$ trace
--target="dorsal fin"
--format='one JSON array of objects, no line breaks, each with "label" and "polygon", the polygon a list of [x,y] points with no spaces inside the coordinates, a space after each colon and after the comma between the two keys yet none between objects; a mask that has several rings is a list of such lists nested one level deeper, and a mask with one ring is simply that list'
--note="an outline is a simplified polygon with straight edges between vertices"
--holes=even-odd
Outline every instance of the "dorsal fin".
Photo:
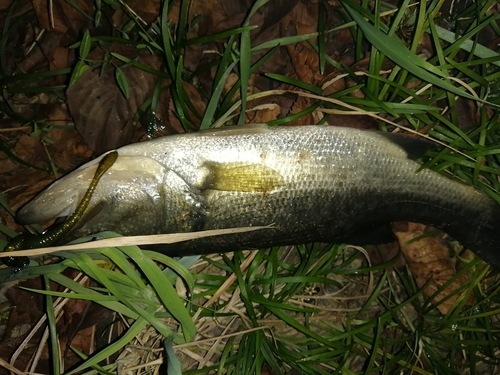
[{"label": "dorsal fin", "polygon": [[268,125],[263,123],[256,124],[234,125],[219,128],[215,128],[211,129],[201,130],[195,133],[200,135],[207,136],[213,135],[214,136],[230,136],[239,135],[256,134],[265,133],[269,131]]},{"label": "dorsal fin", "polygon": [[426,152],[439,146],[439,145],[429,140],[421,138],[416,138],[412,136],[404,134],[386,132],[382,132],[378,134],[380,134],[392,142],[400,147],[406,152],[409,159],[415,160],[425,155]]}]

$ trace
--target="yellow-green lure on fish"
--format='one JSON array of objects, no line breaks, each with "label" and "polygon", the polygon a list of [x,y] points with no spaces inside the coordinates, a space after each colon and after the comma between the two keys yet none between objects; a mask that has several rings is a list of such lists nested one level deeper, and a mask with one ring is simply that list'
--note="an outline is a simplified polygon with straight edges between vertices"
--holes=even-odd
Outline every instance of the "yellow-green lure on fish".
[{"label": "yellow-green lure on fish", "polygon": [[[96,187],[100,179],[105,173],[115,162],[118,156],[118,151],[112,151],[104,156],[99,164],[84,196],[73,214],[64,222],[51,228],[42,234],[38,235],[30,234],[20,234],[9,241],[4,250],[7,252],[53,246],[63,239],[78,223],[86,211]],[[3,263],[8,266],[14,268],[18,271],[29,264],[29,258],[25,257],[14,257],[10,256],[2,258]]]}]

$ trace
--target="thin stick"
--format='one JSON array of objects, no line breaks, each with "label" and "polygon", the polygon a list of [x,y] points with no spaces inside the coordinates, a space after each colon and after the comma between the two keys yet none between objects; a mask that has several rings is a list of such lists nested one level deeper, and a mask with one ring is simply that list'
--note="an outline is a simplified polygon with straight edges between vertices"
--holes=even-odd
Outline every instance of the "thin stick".
[{"label": "thin stick", "polygon": [[196,232],[182,233],[135,236],[129,236],[117,237],[84,243],[69,245],[57,246],[7,252],[0,252],[0,258],[5,257],[34,256],[57,252],[58,251],[69,251],[101,248],[108,247],[139,245],[170,244],[195,239],[213,236],[240,233],[272,228],[272,224],[268,226],[245,227],[237,228],[221,229]]}]

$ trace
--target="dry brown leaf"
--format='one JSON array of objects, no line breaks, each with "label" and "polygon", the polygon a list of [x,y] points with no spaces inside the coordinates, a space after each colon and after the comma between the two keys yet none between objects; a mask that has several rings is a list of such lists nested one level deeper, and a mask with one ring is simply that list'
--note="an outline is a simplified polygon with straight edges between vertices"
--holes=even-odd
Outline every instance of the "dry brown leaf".
[{"label": "dry brown leaf", "polygon": [[[246,15],[251,6],[252,2],[251,0],[242,0],[238,1],[230,0],[208,1],[201,0],[197,2],[196,6],[199,7],[204,3],[204,15],[210,19],[211,27],[211,31],[216,33],[224,30],[228,30],[232,28],[241,26]],[[256,24],[254,18],[251,24]],[[192,8],[194,10],[194,4]]]},{"label": "dry brown leaf", "polygon": [[389,242],[385,244],[375,245],[367,245],[363,246],[367,252],[372,266],[374,266],[389,262],[394,260],[395,262],[391,262],[390,269],[401,267],[405,265],[406,263],[404,259],[400,254],[401,254],[399,245],[395,238],[393,242]]},{"label": "dry brown leaf", "polygon": [[160,9],[160,0],[128,0],[127,4],[141,19],[147,23],[151,23],[158,17]]},{"label": "dry brown leaf", "polygon": [[317,3],[299,1],[291,10],[286,17],[284,17],[280,26],[281,29],[289,29],[293,30],[292,34],[288,33],[286,35],[303,35],[317,32],[317,27],[318,7]]},{"label": "dry brown leaf", "polygon": [[[70,356],[73,351],[69,348],[74,348],[83,353],[91,354],[92,350],[94,346],[95,331],[95,327],[93,326],[82,329],[78,330],[78,331],[69,343],[63,339],[60,339],[60,345],[67,350],[66,351],[65,360],[68,361],[68,353]],[[102,318],[102,314],[95,317]],[[75,357],[75,365],[78,361]]]},{"label": "dry brown leaf", "polygon": [[[54,128],[44,136],[53,142],[47,146],[48,151],[51,156],[52,160],[58,168],[64,171],[70,170],[91,158],[92,152],[87,146],[82,138],[76,129],[66,129]],[[56,125],[66,125],[71,123],[71,118],[68,113],[67,107],[59,103],[55,103],[48,108],[47,115],[47,122]]]},{"label": "dry brown leaf", "polygon": [[[17,137],[17,141],[12,151],[20,158],[29,163],[38,167],[45,168],[49,165],[49,155],[57,168],[67,171],[75,167],[90,158],[92,153],[85,144],[76,130],[55,128],[47,133],[42,134],[45,139],[53,141],[53,144],[46,142],[45,147],[41,141],[39,136],[32,136],[25,133]],[[69,116],[62,105],[58,103],[45,106],[48,111],[46,114],[48,123],[59,125],[67,124],[70,120]],[[0,152],[0,173],[4,173],[11,172],[19,168],[19,164],[6,156]],[[22,175],[10,177],[13,180],[18,181],[23,179]],[[4,189],[9,184],[1,184]],[[19,174],[25,173],[24,169]]]},{"label": "dry brown leaf", "polygon": [[[5,195],[11,209],[15,211],[30,200],[33,196],[42,190],[54,181],[54,176],[46,172],[30,169],[26,169],[18,173],[7,181],[9,186],[2,187],[2,189],[10,189]],[[7,227],[15,231],[19,232],[22,230],[22,226],[18,225],[10,214],[4,210],[0,210],[0,218]]]},{"label": "dry brown leaf", "polygon": [[45,30],[49,30],[57,33],[62,34],[66,33],[68,30],[67,20],[57,0],[50,2],[46,0],[32,0],[32,5],[37,17],[39,23]]},{"label": "dry brown leaf", "polygon": [[[56,46],[52,51],[52,55],[50,61],[50,70],[54,70],[66,68],[69,66],[69,52],[67,48],[59,47],[61,46]],[[60,76],[63,78],[65,77]]]},{"label": "dry brown leaf", "polygon": [[4,10],[10,7],[10,6],[13,1],[14,0],[0,0],[0,11]]},{"label": "dry brown leaf", "polygon": [[[125,98],[117,85],[115,77],[115,69],[110,63],[101,75],[101,65],[98,64],[87,70],[73,86],[67,91],[67,98],[68,106],[76,127],[89,147],[98,154],[130,143],[134,138],[138,139],[138,128],[132,124],[133,117],[139,107],[152,93],[157,77],[151,74],[130,66],[122,69],[127,78],[130,89],[130,98]],[[129,58],[137,58],[143,64],[158,69],[160,64],[158,58],[137,50],[131,47],[118,46],[114,51]],[[97,50],[90,55],[88,59],[95,59],[102,55],[103,51]],[[119,64],[117,60],[113,63]]]},{"label": "dry brown leaf", "polygon": [[78,132],[73,129],[54,129],[47,134],[47,137],[54,141],[54,145],[49,146],[49,152],[53,161],[58,168],[63,171],[68,171],[76,167],[92,157],[92,151],[87,146]]},{"label": "dry brown leaf", "polygon": [[5,10],[11,6],[14,1],[15,0],[0,0],[0,11]]},{"label": "dry brown leaf", "polygon": [[[73,30],[79,32],[81,28],[74,28],[76,22],[81,26],[88,25],[89,28],[92,21],[84,15],[93,15],[93,10],[94,2],[86,0],[74,0],[70,2],[66,0],[58,0],[62,11],[66,17],[67,20],[72,21],[73,26]],[[57,0],[51,0],[55,2]]]},{"label": "dry brown leaf", "polygon": [[316,84],[323,79],[323,75],[319,73],[319,60],[318,53],[315,51],[305,43],[299,43],[294,45],[288,45],[287,49],[294,67],[296,77],[301,81],[312,84]]},{"label": "dry brown leaf", "polygon": [[344,90],[347,86],[346,79],[348,77],[339,77],[341,74],[338,70],[332,72],[324,77],[322,81],[319,82],[319,86],[323,88],[323,95],[328,96],[334,93]]},{"label": "dry brown leaf", "polygon": [[261,123],[279,119],[287,116],[291,113],[294,105],[298,99],[298,95],[291,93],[287,93],[283,95],[263,97],[252,101],[248,103],[248,107],[246,115],[246,123]]},{"label": "dry brown leaf", "polygon": [[[95,325],[106,321],[112,315],[111,311],[89,301],[69,299],[63,307],[62,316],[57,323],[58,340],[65,368],[69,368],[82,361],[69,347],[74,347],[86,354],[89,355],[95,337],[93,333]],[[0,358],[9,358],[19,345],[26,335],[44,314],[44,299],[42,295],[21,289],[18,286],[39,289],[43,289],[40,278],[25,280],[17,286],[10,289],[5,293],[11,304],[12,309],[7,326],[6,332],[0,343]],[[43,327],[37,331],[16,362],[16,368],[24,368],[30,362],[33,352],[38,349],[41,336],[44,331]],[[45,346],[36,369],[38,373],[50,373],[49,366],[50,366],[48,346]],[[70,269],[63,272],[67,277],[74,278],[78,272]],[[51,290],[62,292],[64,288],[51,282]],[[84,286],[90,286],[91,282],[87,281]]]},{"label": "dry brown leaf", "polygon": [[458,97],[456,103],[456,107],[458,114],[458,126],[462,129],[469,129],[474,126],[478,126],[480,121],[480,117],[477,104],[474,101]]},{"label": "dry brown leaf", "polygon": [[253,31],[252,39],[256,45],[258,44],[275,39],[279,36],[279,32],[280,24],[289,17],[290,14],[300,15],[303,10],[301,2],[298,0],[274,0],[267,3],[258,10],[251,20],[252,24],[256,24],[260,27]]},{"label": "dry brown leaf", "polygon": [[[209,1],[196,0],[191,3],[189,14],[189,19],[200,16],[199,20],[191,32],[196,32],[196,36],[210,35],[219,32],[241,26],[253,2],[246,0],[242,1],[224,0],[215,2]],[[259,27],[251,31],[252,44],[259,44],[279,37],[278,25],[281,21],[295,6],[300,1],[296,0],[287,1],[283,0],[277,0],[268,3],[258,9],[251,19],[250,23]],[[279,74],[287,74],[291,65],[288,60],[284,47],[282,47],[257,70],[255,79],[260,90],[272,89],[276,82],[259,76],[262,72],[272,71]],[[194,71],[203,63],[208,63],[219,55],[216,53],[225,48],[222,41],[207,45],[189,46],[184,60],[186,67]],[[207,71],[199,76],[200,83],[207,90],[211,90],[213,81],[213,71]],[[252,56],[252,64],[261,57],[264,52]],[[174,16],[178,11],[175,7],[169,16]]]},{"label": "dry brown leaf", "polygon": [[[406,223],[399,222],[394,224],[394,232],[399,241],[401,250],[414,277],[419,287],[423,287],[430,279],[431,281],[424,293],[429,296],[433,294],[444,284],[454,277],[456,272],[450,254],[450,250],[437,237],[426,237],[417,241],[411,242],[414,238],[421,236],[429,231],[425,225],[410,222]],[[446,297],[461,286],[468,279],[465,274],[461,279],[456,280],[448,287],[434,298],[434,303]],[[460,294],[457,294],[436,306],[442,314],[446,314],[460,296]],[[474,296],[472,294],[468,302],[473,303]]]},{"label": "dry brown leaf", "polygon": [[[311,48],[305,41],[297,44],[287,45],[286,48],[293,68],[293,73],[287,72],[286,74],[291,75],[304,82],[314,84],[320,81],[322,76],[319,72],[319,64],[318,53]],[[316,22],[318,8],[317,4],[299,2],[283,19],[280,25],[280,36],[284,37],[289,36],[306,34],[316,32]]]},{"label": "dry brown leaf", "polygon": [[[6,327],[6,331],[0,343],[0,358],[10,358],[13,353],[18,347],[26,335],[42,316],[44,312],[44,296],[24,290],[16,286],[7,290],[6,295],[10,303],[12,309]],[[28,346],[26,351],[23,352],[15,363],[15,367],[19,369],[24,369],[29,364],[30,356],[38,347],[37,344]],[[40,277],[21,282],[19,286],[39,289],[43,288]],[[40,339],[41,331],[33,338],[33,343]]]},{"label": "dry brown leaf", "polygon": [[[52,50],[57,46],[68,44],[68,39],[66,35],[44,32],[40,34],[39,30],[36,34],[34,31],[26,34],[22,40],[15,44],[11,44],[9,47],[13,53],[11,61],[16,67],[11,69],[19,68],[21,71],[32,72],[42,69],[48,69],[51,62],[53,53]],[[35,44],[35,40],[39,37],[38,41]]]},{"label": "dry brown leaf", "polygon": [[[10,15],[12,19],[14,19],[28,12],[31,12],[33,8],[32,4],[30,0],[25,0],[21,1],[18,1],[16,5],[15,9],[13,9],[13,13]],[[3,23],[7,14],[6,10],[8,9],[13,2],[13,0],[0,0],[0,24],[4,24]]]},{"label": "dry brown leaf", "polygon": [[[47,144],[45,148],[39,137],[36,137],[25,134],[20,136],[15,146],[13,151],[18,157],[31,164],[43,168],[49,165],[49,155],[56,166],[64,171],[72,169],[86,160],[90,158],[92,153],[85,144],[76,130],[64,129],[64,130],[56,128],[45,134],[44,137],[53,141],[53,144]],[[3,173],[8,171],[4,168],[11,168],[12,164],[14,167],[18,164],[5,158],[0,165]]]},{"label": "dry brown leaf", "polygon": [[[261,123],[283,118],[300,112],[309,107],[313,102],[312,100],[290,92],[283,95],[267,97],[255,100],[249,103],[249,107],[246,114],[246,123]],[[313,112],[287,123],[289,125],[308,125],[316,123],[321,119],[322,114],[315,111]],[[295,89],[287,86],[280,87],[285,90],[289,89],[291,90]]]},{"label": "dry brown leaf", "polygon": [[18,168],[18,164],[16,163],[7,156],[4,152],[0,152],[0,174],[5,174],[13,171]]},{"label": "dry brown leaf", "polygon": [[[75,129],[60,129],[55,128],[42,136],[54,142],[44,144],[40,141],[40,137],[31,136],[27,134],[20,135],[12,151],[19,157],[27,162],[39,167],[45,168],[49,167],[49,154],[58,171],[68,171],[90,158],[91,152]],[[5,194],[7,200],[12,209],[16,210],[54,180],[54,176],[48,172],[27,168],[5,157],[0,163],[0,171],[4,173],[10,170],[10,172],[17,170],[16,172],[4,177],[1,181],[0,188]],[[47,122],[60,125],[69,123],[69,117],[63,105],[59,103],[48,105]],[[0,216],[9,228],[18,231],[22,229],[7,212],[2,210]]]},{"label": "dry brown leaf", "polygon": [[23,134],[19,139],[14,149],[14,154],[28,163],[39,166],[44,164],[43,163],[46,159],[46,153],[42,145],[39,141],[37,137],[33,137],[29,135]]},{"label": "dry brown leaf", "polygon": [[90,27],[89,22],[91,22],[81,11],[90,14],[92,7],[88,1],[82,0],[77,0],[76,5],[80,10],[77,9],[66,1],[62,0],[31,0],[37,18],[40,25],[46,30],[61,34],[65,34],[70,30],[77,34],[80,32],[82,27]]},{"label": "dry brown leaf", "polygon": [[281,108],[278,104],[274,102],[269,103],[257,105],[253,105],[247,110],[246,115],[246,123],[264,123],[278,119],[281,112]]}]

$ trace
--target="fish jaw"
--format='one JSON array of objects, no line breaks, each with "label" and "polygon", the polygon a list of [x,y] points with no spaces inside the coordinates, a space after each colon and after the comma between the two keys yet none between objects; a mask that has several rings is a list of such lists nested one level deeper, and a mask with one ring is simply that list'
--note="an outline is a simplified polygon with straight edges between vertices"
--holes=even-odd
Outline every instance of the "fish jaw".
[{"label": "fish jaw", "polygon": [[[64,177],[56,181],[38,195],[19,210],[16,215],[16,221],[20,224],[25,225],[45,222],[58,217],[71,215],[74,211],[87,190],[101,158],[97,158],[86,164]],[[96,188],[88,209],[90,211],[100,202],[111,202],[110,194],[117,191],[127,184],[137,185],[137,188],[149,193],[163,180],[166,173],[166,168],[156,161],[148,157],[133,156],[119,156],[115,163],[102,177]]]}]

